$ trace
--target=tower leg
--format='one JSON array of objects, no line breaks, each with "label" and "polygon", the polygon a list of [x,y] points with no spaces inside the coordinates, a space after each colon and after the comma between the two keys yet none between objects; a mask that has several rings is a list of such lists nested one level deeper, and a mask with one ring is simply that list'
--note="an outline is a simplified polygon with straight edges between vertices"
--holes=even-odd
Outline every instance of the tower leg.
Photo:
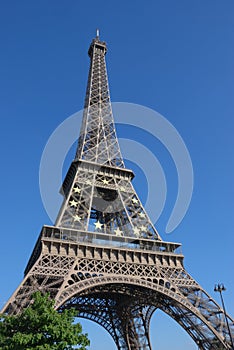
[{"label": "tower leg", "polygon": [[[122,350],[153,350],[150,343],[149,332],[149,321],[152,313],[148,312],[151,307],[137,306],[132,308],[132,306],[127,306],[118,311],[121,323],[122,333],[124,339],[119,338],[117,346]],[[125,344],[124,348],[120,343]]]},{"label": "tower leg", "polygon": [[77,309],[80,317],[89,319],[99,324],[107,330],[112,337],[118,350],[152,350],[150,342],[149,326],[151,317],[156,308],[155,306],[142,305],[139,299],[130,300],[134,298],[126,295],[111,295],[105,293],[101,295],[94,294],[81,297],[77,295],[70,299],[68,299],[66,303],[61,306],[61,309],[73,307]]}]

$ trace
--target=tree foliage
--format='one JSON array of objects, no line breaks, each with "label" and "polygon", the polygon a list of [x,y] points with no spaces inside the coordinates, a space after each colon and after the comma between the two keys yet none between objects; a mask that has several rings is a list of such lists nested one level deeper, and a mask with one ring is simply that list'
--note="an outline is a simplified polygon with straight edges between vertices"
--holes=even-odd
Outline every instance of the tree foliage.
[{"label": "tree foliage", "polygon": [[86,334],[82,334],[82,326],[78,323],[74,324],[74,320],[77,313],[74,309],[64,310],[60,313],[54,309],[54,301],[50,300],[48,295],[43,295],[37,291],[33,296],[33,303],[19,314],[15,315],[0,315],[0,350],[67,350],[74,349],[74,344],[76,349],[85,350],[89,343],[89,341]]}]

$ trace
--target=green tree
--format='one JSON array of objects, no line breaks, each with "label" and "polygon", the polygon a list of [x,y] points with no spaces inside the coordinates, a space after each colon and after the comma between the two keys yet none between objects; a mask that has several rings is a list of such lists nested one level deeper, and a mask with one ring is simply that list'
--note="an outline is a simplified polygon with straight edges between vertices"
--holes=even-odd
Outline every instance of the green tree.
[{"label": "green tree", "polygon": [[78,323],[73,323],[77,312],[73,309],[66,310],[59,312],[54,309],[54,301],[49,299],[49,295],[43,295],[39,292],[36,292],[33,296],[33,303],[19,314],[15,315],[0,315],[0,350],[65,350],[76,349],[85,350],[89,343],[89,341],[86,334],[82,334],[82,326]]}]

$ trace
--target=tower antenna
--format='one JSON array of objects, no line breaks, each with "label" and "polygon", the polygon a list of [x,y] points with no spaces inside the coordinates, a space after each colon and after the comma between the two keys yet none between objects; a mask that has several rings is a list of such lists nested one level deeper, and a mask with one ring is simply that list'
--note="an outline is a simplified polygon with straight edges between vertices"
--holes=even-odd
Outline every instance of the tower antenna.
[{"label": "tower antenna", "polygon": [[99,39],[99,29],[96,29],[96,38]]}]

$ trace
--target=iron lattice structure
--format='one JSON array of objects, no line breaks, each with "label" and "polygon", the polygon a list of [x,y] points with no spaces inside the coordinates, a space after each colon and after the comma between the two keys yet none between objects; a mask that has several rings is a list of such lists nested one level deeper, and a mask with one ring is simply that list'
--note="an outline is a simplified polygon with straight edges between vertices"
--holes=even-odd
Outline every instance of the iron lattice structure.
[{"label": "iron lattice structure", "polygon": [[[3,312],[16,313],[29,304],[32,293],[38,290],[49,293],[55,300],[57,310],[75,307],[79,313],[79,317],[90,319],[104,327],[112,336],[119,350],[151,350],[149,328],[151,316],[158,307],[179,323],[193,339],[201,350],[231,349],[231,344],[224,312],[220,307],[186,271],[183,265],[183,256],[180,251],[181,244],[163,241],[149,219],[132,185],[133,172],[125,168],[117,138],[112,113],[105,60],[106,44],[97,37],[92,41],[88,52],[91,60],[83,120],[75,159],[72,163],[62,186],[64,200],[54,226],[44,226],[39,237],[25,271],[25,276],[23,281],[5,306]],[[234,332],[234,321],[228,316],[229,327],[233,336]]]}]

